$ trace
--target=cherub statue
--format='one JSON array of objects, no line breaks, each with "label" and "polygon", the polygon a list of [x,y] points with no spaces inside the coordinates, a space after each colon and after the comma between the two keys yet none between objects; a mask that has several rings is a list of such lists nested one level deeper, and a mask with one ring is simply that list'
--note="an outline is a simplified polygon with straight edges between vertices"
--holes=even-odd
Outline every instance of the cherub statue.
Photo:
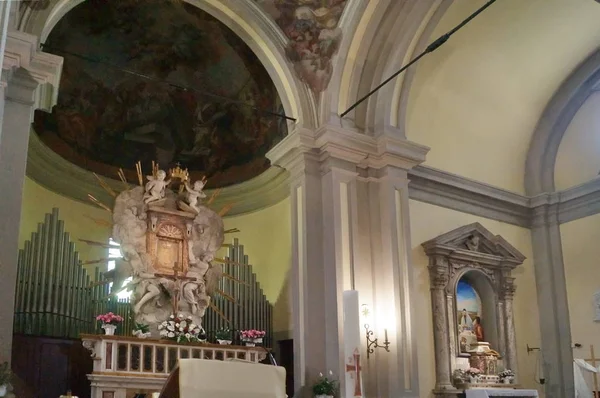
[{"label": "cherub statue", "polygon": [[165,190],[171,180],[165,181],[166,176],[166,172],[162,170],[157,170],[156,177],[152,176],[147,176],[148,181],[145,188],[145,193],[143,198],[145,204],[159,200],[165,198]]},{"label": "cherub statue", "polygon": [[197,180],[192,187],[188,182],[185,182],[185,187],[187,191],[187,195],[188,205],[199,213],[199,207],[198,205],[199,199],[203,199],[206,198],[206,194],[203,191],[204,185],[205,187],[207,180],[205,176],[201,180]]}]

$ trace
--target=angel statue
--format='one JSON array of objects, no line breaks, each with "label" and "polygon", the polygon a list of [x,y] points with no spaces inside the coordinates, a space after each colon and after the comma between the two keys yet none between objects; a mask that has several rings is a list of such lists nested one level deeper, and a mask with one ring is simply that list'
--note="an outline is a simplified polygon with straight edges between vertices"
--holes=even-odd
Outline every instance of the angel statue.
[{"label": "angel statue", "polygon": [[203,199],[206,198],[206,194],[203,191],[204,186],[206,185],[207,181],[206,177],[204,177],[200,180],[197,180],[192,187],[186,181],[185,186],[187,193],[188,205],[199,213],[199,199]]},{"label": "angel statue", "polygon": [[145,205],[146,204],[165,198],[165,190],[171,180],[165,181],[166,176],[166,172],[162,170],[157,170],[156,177],[152,176],[147,176],[148,180],[145,188],[144,201]]},{"label": "angel statue", "polygon": [[194,279],[189,282],[186,282],[183,288],[183,296],[190,306],[192,314],[197,314],[198,310],[199,301],[198,299],[202,300],[202,298],[206,299],[206,295],[204,287],[204,277],[210,266],[209,262],[212,260],[212,256],[204,255],[196,258],[190,263],[190,267],[186,276]]}]

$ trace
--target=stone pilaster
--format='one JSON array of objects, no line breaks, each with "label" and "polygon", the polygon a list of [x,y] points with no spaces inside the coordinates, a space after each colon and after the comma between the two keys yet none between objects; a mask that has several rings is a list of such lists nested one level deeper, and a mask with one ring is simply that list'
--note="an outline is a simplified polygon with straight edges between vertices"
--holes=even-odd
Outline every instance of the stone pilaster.
[{"label": "stone pilaster", "polygon": [[292,282],[295,365],[295,384],[297,389],[310,386],[319,373],[331,369],[341,381],[341,396],[346,396],[343,330],[342,292],[351,289],[358,290],[361,303],[373,305],[375,337],[382,343],[385,329],[389,331],[390,353],[378,348],[367,361],[365,351],[362,357],[363,380],[369,396],[392,397],[399,396],[418,397],[418,371],[415,339],[412,329],[413,315],[410,290],[412,283],[409,253],[410,249],[408,213],[407,170],[424,160],[427,148],[388,136],[375,138],[353,131],[326,125],[315,131],[298,128],[268,153],[271,163],[289,171],[292,209]]},{"label": "stone pilaster", "polygon": [[2,95],[2,120],[0,134],[0,179],[4,187],[0,199],[0,271],[3,275],[0,279],[0,290],[2,297],[0,308],[0,358],[10,361],[12,346],[12,330],[14,311],[14,300],[17,266],[18,242],[24,180],[27,160],[28,142],[34,110],[42,105],[43,100],[49,106],[56,88],[52,83],[58,82],[62,58],[36,52],[37,43],[35,37],[18,32],[9,32],[6,37],[4,52],[1,87]]},{"label": "stone pilaster", "polygon": [[546,379],[545,392],[547,398],[571,398],[574,390],[573,357],[566,283],[562,251],[562,245],[558,215],[558,206],[554,195],[543,195],[534,199],[534,213],[533,224],[531,230],[539,314],[544,374]]},{"label": "stone pilaster", "polygon": [[446,290],[449,280],[448,270],[447,266],[438,266],[435,262],[444,262],[444,258],[434,257],[431,260],[435,263],[429,267],[431,291],[433,324],[434,330],[434,346],[436,354],[436,385],[435,390],[439,390],[454,389],[451,378],[451,357],[448,324],[449,326],[446,295]]},{"label": "stone pilaster", "polygon": [[514,284],[514,278],[508,276],[504,276],[501,291],[502,300],[504,304],[504,322],[506,340],[504,343],[506,344],[505,363],[506,368],[513,370],[515,373],[515,382],[518,382],[518,371],[517,350],[514,320],[513,303],[513,299],[516,288]]}]

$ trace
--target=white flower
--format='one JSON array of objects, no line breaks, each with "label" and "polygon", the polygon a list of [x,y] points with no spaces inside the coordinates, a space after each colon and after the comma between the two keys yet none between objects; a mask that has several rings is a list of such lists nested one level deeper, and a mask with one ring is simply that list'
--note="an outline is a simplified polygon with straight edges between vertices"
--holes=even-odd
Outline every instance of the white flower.
[{"label": "white flower", "polygon": [[333,373],[330,369],[329,374],[330,375],[331,375],[332,377]]},{"label": "white flower", "polygon": [[191,329],[195,329],[197,328],[197,324],[196,326],[192,321],[192,324],[191,322],[189,326],[190,328]]},{"label": "white flower", "polygon": [[172,331],[174,331],[174,327],[172,325],[168,325],[167,328],[167,330]]},{"label": "white flower", "polygon": [[171,338],[176,336],[175,335],[173,332],[172,332],[168,332],[167,337]]},{"label": "white flower", "polygon": [[181,327],[184,328],[187,326],[187,322],[186,321],[182,321],[180,324]]},{"label": "white flower", "polygon": [[175,326],[178,327],[180,326],[180,323],[176,323]]},{"label": "white flower", "polygon": [[188,333],[187,334],[186,332],[185,337],[189,339],[191,338],[191,335]]},{"label": "white flower", "polygon": [[170,315],[170,319],[174,319],[176,317],[174,315]]},{"label": "white flower", "polygon": [[178,318],[181,318],[179,319],[184,318],[183,314],[180,313],[178,316]]},{"label": "white flower", "polygon": [[165,330],[161,330],[160,332],[160,336],[167,336],[168,332]]},{"label": "white flower", "polygon": [[323,377],[323,374],[321,372],[319,373],[320,377]]}]

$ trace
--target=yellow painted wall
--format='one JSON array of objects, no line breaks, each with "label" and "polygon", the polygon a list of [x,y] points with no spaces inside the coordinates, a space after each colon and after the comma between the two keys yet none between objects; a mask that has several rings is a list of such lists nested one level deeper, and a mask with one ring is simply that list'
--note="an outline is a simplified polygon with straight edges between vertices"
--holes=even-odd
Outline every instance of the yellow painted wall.
[{"label": "yellow painted wall", "polygon": [[411,200],[410,205],[411,237],[415,290],[414,295],[418,313],[416,329],[423,332],[418,340],[420,389],[422,398],[432,396],[431,391],[435,384],[435,361],[432,330],[433,330],[428,265],[428,259],[420,245],[426,241],[464,225],[478,222],[493,233],[502,236],[526,256],[527,260],[513,272],[516,279],[517,288],[514,303],[516,336],[520,383],[525,388],[537,389],[538,385],[534,381],[536,359],[534,355],[527,356],[526,345],[539,346],[540,340],[537,299],[532,256],[531,238],[529,230],[515,226]]},{"label": "yellow painted wall", "polygon": [[[46,189],[27,177],[25,181],[21,215],[21,222],[19,234],[19,247],[23,248],[24,242],[31,239],[31,234],[37,230],[37,224],[43,222],[46,213],[51,213],[54,207],[59,208],[59,219],[64,221],[64,230],[71,234],[71,241],[75,242],[76,250],[80,252],[80,260],[93,260],[107,257],[107,249],[88,245],[78,240],[83,239],[107,243],[111,232],[109,228],[98,225],[88,217],[110,221],[111,217],[107,212],[99,208],[69,199]],[[102,263],[97,266],[104,266]]]},{"label": "yellow painted wall", "polygon": [[237,228],[242,232],[226,235],[226,242],[238,238],[240,244],[244,245],[244,253],[247,254],[259,281],[268,299],[274,306],[274,331],[285,331],[290,330],[290,305],[288,287],[288,278],[291,266],[291,217],[290,202],[289,198],[277,204],[263,210],[244,215],[225,218],[225,229]]},{"label": "yellow painted wall", "polygon": [[[596,49],[600,40],[600,7],[592,0],[504,0],[495,3],[458,32],[443,46],[419,61],[414,82],[410,92],[406,129],[407,138],[432,148],[427,157],[427,165],[517,192],[524,192],[524,167],[531,136],[545,106],[561,83],[583,59]],[[462,0],[453,2],[431,36],[431,41],[450,30],[484,4],[486,0]]]},{"label": "yellow painted wall", "polygon": [[591,95],[577,112],[565,132],[558,150],[555,167],[555,190],[563,190],[586,182],[597,177],[600,172],[600,111],[600,91]]},{"label": "yellow painted wall", "polygon": [[576,357],[590,358],[589,345],[594,344],[596,351],[596,355],[600,357],[600,322],[593,322],[594,316],[593,295],[600,290],[600,268],[598,264],[600,257],[600,246],[597,239],[600,235],[600,213],[592,216],[570,222],[560,226],[562,241],[569,310],[571,321],[572,342],[583,344],[583,349],[574,351]]}]

